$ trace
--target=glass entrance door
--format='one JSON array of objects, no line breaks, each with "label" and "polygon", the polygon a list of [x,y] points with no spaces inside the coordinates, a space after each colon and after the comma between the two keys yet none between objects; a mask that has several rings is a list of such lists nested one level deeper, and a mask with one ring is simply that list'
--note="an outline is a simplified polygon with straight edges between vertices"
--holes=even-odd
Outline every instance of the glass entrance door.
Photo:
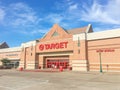
[{"label": "glass entrance door", "polygon": [[46,62],[46,68],[54,68],[59,69],[60,65],[61,66],[65,69],[67,69],[69,65],[69,60],[67,59],[56,59],[58,60],[54,59],[47,59]]}]

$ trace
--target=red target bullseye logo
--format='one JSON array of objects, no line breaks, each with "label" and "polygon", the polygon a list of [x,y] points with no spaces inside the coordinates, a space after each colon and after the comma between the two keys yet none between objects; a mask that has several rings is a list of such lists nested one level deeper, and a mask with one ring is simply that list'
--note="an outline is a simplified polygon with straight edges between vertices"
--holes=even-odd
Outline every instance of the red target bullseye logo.
[{"label": "red target bullseye logo", "polygon": [[39,48],[41,51],[44,50],[44,45],[41,44],[39,47]]}]

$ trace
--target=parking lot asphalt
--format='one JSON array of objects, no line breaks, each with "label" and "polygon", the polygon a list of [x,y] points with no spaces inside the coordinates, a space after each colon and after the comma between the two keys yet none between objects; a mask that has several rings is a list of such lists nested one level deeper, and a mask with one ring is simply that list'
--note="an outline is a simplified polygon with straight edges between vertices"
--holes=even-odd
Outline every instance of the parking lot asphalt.
[{"label": "parking lot asphalt", "polygon": [[108,73],[90,72],[76,72],[72,71],[58,72],[29,72],[13,70],[0,70],[0,90],[120,90],[120,73],[112,72]]}]

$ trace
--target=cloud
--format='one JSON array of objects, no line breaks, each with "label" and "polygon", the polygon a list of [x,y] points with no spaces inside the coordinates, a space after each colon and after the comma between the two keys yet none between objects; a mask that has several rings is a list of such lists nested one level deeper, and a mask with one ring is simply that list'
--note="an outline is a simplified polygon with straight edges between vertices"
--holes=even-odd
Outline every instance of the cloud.
[{"label": "cloud", "polygon": [[39,30],[34,30],[31,32],[29,32],[33,35],[39,33],[45,34],[49,29],[37,29]]},{"label": "cloud", "polygon": [[51,13],[49,15],[44,18],[44,20],[48,21],[54,24],[55,23],[61,23],[64,18],[65,17],[61,14]]},{"label": "cloud", "polygon": [[[13,29],[20,33],[27,34],[28,32],[31,34],[35,34],[43,32],[41,31],[45,32],[47,31],[49,27],[48,27],[49,25],[57,23],[66,28],[73,28],[79,26],[82,22],[93,23],[98,23],[102,25],[107,24],[114,24],[114,27],[118,27],[120,24],[120,11],[119,13],[120,0],[108,0],[107,3],[103,4],[100,4],[98,1],[100,0],[94,0],[91,4],[88,0],[88,2],[84,2],[81,0],[76,1],[74,0],[63,0],[59,1],[56,1],[58,2],[54,4],[57,5],[52,7],[54,7],[56,12],[52,11],[46,12],[48,13],[43,14],[42,19],[35,10],[28,5],[28,4],[20,2],[15,3],[11,3],[6,7],[1,4],[2,6],[2,8],[0,8],[0,21],[4,22],[4,26],[5,25],[8,27],[12,27],[16,29]],[[44,27],[46,24],[48,28],[46,30]],[[98,28],[97,29],[98,31]]]},{"label": "cloud", "polygon": [[72,4],[74,5],[70,5],[69,8],[70,11],[77,9],[78,9],[78,5],[76,4]]},{"label": "cloud", "polygon": [[93,0],[91,1],[89,0],[85,2],[81,0],[79,1],[71,0],[68,0],[61,2],[63,4],[56,4],[57,6],[57,8],[60,12],[61,10],[61,15],[63,15],[62,20],[60,18],[59,23],[64,26],[65,23],[65,27],[70,28],[70,27],[74,28],[84,24],[86,23],[90,23],[93,24],[94,28],[94,31],[96,31],[110,29],[119,28],[120,26],[120,9],[119,11],[120,4],[120,0],[109,0],[105,1],[97,0]]},{"label": "cloud", "polygon": [[8,14],[10,14],[10,16],[8,18],[8,20],[12,21],[12,23],[8,23],[14,26],[28,26],[36,23],[37,21],[38,20],[39,20],[35,12],[34,11],[34,10],[24,3],[18,2],[20,3],[16,3],[10,4],[8,10],[7,8]]},{"label": "cloud", "polygon": [[1,23],[4,19],[5,15],[5,11],[1,8],[0,9],[0,21]]},{"label": "cloud", "polygon": [[[18,3],[11,3],[7,5],[9,6],[5,7],[2,3],[1,6],[3,8],[0,8],[0,22],[2,22],[1,26],[10,27],[9,29],[10,31],[19,33],[27,35],[29,31],[29,36],[31,33],[31,35],[39,33],[41,33],[43,32],[40,32],[40,28],[42,31],[42,27],[40,27],[40,24],[39,26],[41,20],[42,20],[33,9],[34,8],[32,8],[26,4],[21,2],[16,2]],[[39,31],[36,31],[37,30]]]},{"label": "cloud", "polygon": [[0,11],[0,20],[2,23],[2,25],[7,26],[16,27],[20,27],[18,26],[23,27],[27,27],[36,25],[40,22],[41,18],[39,18],[39,17],[35,11],[34,12],[33,8],[29,7],[27,4],[20,2],[16,2],[18,3],[11,3],[7,5],[7,7],[3,5],[5,4],[1,4]]},{"label": "cloud", "polygon": [[88,22],[102,23],[107,24],[111,24],[120,25],[120,13],[119,9],[120,5],[120,0],[108,0],[104,5],[102,2],[102,4],[98,1],[100,0],[93,0],[93,2],[85,2],[79,1],[81,2],[76,2],[72,0],[69,0],[65,1],[63,6],[62,7],[59,5],[58,4],[59,8],[57,9],[64,9],[64,13],[63,11],[62,14],[68,16],[62,20],[66,19],[69,20],[73,20],[77,22],[83,21]]},{"label": "cloud", "polygon": [[96,1],[94,1],[94,3],[90,6],[92,7],[87,7],[87,5],[85,9],[84,7],[84,10],[81,11],[81,20],[86,21],[92,22],[96,22],[108,24],[120,24],[120,16],[119,18],[120,14],[119,9],[120,5],[120,1],[118,0],[109,0],[109,1],[106,5],[102,5],[100,4]]}]

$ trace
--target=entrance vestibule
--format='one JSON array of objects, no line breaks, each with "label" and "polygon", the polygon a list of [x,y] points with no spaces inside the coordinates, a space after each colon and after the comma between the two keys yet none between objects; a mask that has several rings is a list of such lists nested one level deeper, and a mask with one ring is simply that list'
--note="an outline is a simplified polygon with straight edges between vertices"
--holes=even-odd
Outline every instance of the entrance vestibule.
[{"label": "entrance vestibule", "polygon": [[47,68],[52,68],[59,69],[61,65],[64,69],[67,69],[69,66],[69,57],[67,56],[59,56],[61,57],[57,56],[56,57],[54,56],[52,57],[46,57],[45,60],[44,67]]}]

